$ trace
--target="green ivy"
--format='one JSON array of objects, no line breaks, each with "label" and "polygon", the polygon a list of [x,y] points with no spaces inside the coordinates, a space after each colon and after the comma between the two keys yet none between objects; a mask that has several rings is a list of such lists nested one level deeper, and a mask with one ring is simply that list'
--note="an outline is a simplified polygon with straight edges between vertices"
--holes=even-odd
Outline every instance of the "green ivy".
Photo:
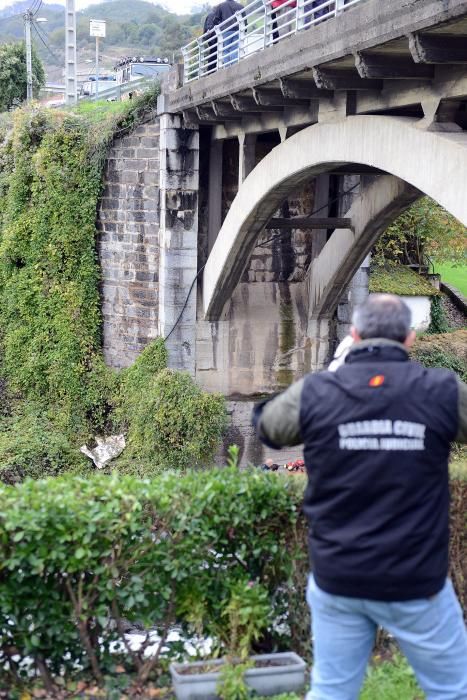
[{"label": "green ivy", "polygon": [[142,400],[131,405],[128,435],[128,451],[124,461],[131,472],[135,467],[140,474],[141,465],[152,474],[165,467],[180,470],[212,462],[213,456],[226,423],[225,400],[221,394],[208,394],[199,388],[188,373],[178,372],[164,368],[147,382]]},{"label": "green ivy", "polygon": [[411,351],[412,357],[426,367],[431,368],[444,368],[454,371],[463,381],[467,381],[467,362],[462,358],[449,351],[444,351],[438,348],[426,349],[422,347]]},{"label": "green ivy", "polygon": [[167,371],[167,351],[161,338],[150,345],[132,367],[118,374],[105,366],[101,350],[100,272],[96,248],[96,210],[102,186],[102,168],[113,136],[128,132],[153,110],[157,90],[115,109],[106,103],[84,110],[58,112],[35,107],[16,111],[12,119],[0,123],[0,391],[3,400],[0,417],[0,478],[10,483],[27,476],[36,477],[82,468],[83,461],[77,447],[97,433],[118,429],[129,433],[129,445],[118,465],[124,471],[149,475],[165,467],[184,468],[211,461],[226,421],[223,397],[202,392],[189,376]]},{"label": "green ivy", "polygon": [[2,180],[0,250],[0,325],[2,336],[2,374],[7,380],[11,391],[48,408],[64,428],[80,432],[101,426],[105,410],[103,403],[106,393],[100,383],[106,374],[100,351],[101,314],[98,287],[100,275],[96,252],[96,207],[101,188],[101,163],[92,157],[86,122],[71,115],[55,114],[39,110],[21,110],[16,113],[13,128],[2,149],[10,170],[7,178]]},{"label": "green ivy", "polygon": [[430,312],[431,320],[427,333],[432,334],[446,333],[449,329],[448,321],[443,307],[441,298],[437,296],[431,298],[431,314]]}]

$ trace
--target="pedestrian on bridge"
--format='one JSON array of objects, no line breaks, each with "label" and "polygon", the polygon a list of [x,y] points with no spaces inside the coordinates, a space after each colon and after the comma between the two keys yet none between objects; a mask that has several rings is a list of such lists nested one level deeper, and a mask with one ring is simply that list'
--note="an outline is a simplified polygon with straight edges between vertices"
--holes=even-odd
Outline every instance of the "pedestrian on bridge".
[{"label": "pedestrian on bridge", "polygon": [[236,13],[244,9],[242,5],[235,0],[223,0],[215,9],[219,22],[222,26],[223,54],[223,61],[224,65],[230,65],[237,62],[239,57],[239,26],[238,21],[235,16]]},{"label": "pedestrian on bridge", "polygon": [[303,507],[308,520],[312,568],[306,596],[312,610],[313,657],[312,686],[306,700],[357,700],[379,625],[392,634],[409,661],[428,700],[467,700],[467,637],[461,609],[448,574],[449,532],[449,484],[448,463],[451,441],[467,442],[467,386],[451,370],[427,369],[409,359],[408,349],[414,341],[410,310],[403,301],[393,295],[372,295],[355,312],[351,332],[355,342],[337,370],[309,374],[273,400],[256,406],[254,419],[258,435],[271,448],[303,444],[308,481]]}]

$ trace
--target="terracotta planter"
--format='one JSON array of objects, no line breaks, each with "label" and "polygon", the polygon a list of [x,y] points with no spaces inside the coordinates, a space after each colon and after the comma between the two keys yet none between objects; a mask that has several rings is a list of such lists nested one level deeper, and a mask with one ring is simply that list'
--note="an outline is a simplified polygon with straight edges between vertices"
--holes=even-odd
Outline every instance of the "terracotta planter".
[{"label": "terracotta planter", "polygon": [[[306,663],[294,652],[279,653],[252,656],[250,660],[266,663],[262,666],[249,669],[245,674],[245,681],[248,687],[255,691],[261,696],[269,696],[301,690],[305,684]],[[177,663],[171,664],[170,669],[174,690],[177,700],[218,700],[217,687],[221,673],[215,671],[196,673],[197,668],[209,665],[209,667],[220,667],[226,662],[220,660],[194,662],[185,664]]]}]

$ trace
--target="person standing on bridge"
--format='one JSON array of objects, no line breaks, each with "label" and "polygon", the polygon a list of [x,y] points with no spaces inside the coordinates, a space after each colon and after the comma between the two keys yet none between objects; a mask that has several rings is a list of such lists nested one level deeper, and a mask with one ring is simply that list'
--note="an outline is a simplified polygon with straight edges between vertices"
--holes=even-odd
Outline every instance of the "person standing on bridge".
[{"label": "person standing on bridge", "polygon": [[309,374],[276,398],[255,407],[254,422],[260,438],[271,448],[304,444],[308,484],[303,507],[309,522],[309,539],[312,567],[306,596],[311,608],[314,646],[313,684],[306,700],[357,700],[379,625],[393,635],[412,666],[428,700],[467,700],[467,636],[461,610],[448,575],[449,531],[449,484],[448,463],[451,441],[467,442],[467,387],[451,370],[425,368],[409,359],[407,351],[415,339],[410,311],[403,301],[393,295],[372,295],[355,311],[351,333],[355,342],[338,370]]},{"label": "person standing on bridge", "polygon": [[236,13],[244,9],[242,5],[235,0],[223,0],[215,9],[216,16],[218,19],[218,24],[222,24],[223,60],[223,65],[230,65],[238,61],[239,55],[239,26],[238,21],[235,16]]},{"label": "person standing on bridge", "polygon": [[273,42],[277,41],[281,37],[286,35],[289,33],[294,31],[296,18],[294,13],[290,12],[296,7],[296,0],[272,0],[271,5],[273,11],[271,14],[273,33]]}]

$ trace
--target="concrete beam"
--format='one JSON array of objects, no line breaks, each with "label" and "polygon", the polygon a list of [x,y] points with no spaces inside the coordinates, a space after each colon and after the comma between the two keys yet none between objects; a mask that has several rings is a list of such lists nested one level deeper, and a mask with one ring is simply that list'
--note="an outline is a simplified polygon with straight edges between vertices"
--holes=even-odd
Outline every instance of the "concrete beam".
[{"label": "concrete beam", "polygon": [[409,58],[401,56],[395,56],[391,54],[379,55],[370,55],[357,52],[355,55],[355,64],[358,72],[361,78],[372,79],[401,79],[403,80],[412,79],[432,80],[434,77],[434,70],[432,66],[419,63],[415,63]]},{"label": "concrete beam", "polygon": [[265,112],[281,112],[283,108],[272,106],[262,106],[257,103],[252,97],[241,96],[237,95],[230,95],[231,102],[234,109],[241,113],[256,112],[260,113]]},{"label": "concrete beam", "polygon": [[293,218],[272,218],[265,227],[267,229],[293,229],[306,230],[327,229],[348,228],[352,228],[352,222],[350,218],[334,217],[305,217],[295,217]]},{"label": "concrete beam", "polygon": [[257,134],[276,131],[282,128],[288,129],[289,128],[307,126],[318,121],[318,101],[310,102],[310,107],[299,107],[285,108],[279,112],[268,112],[258,113],[254,116],[250,113],[239,113],[239,123],[231,122],[217,125],[213,130],[213,138],[222,140],[236,137],[243,133]]},{"label": "concrete beam", "polygon": [[160,119],[160,230],[159,247],[160,251],[159,266],[159,335],[167,339],[170,367],[189,371],[193,376],[195,371],[196,310],[196,287],[188,298],[191,284],[197,273],[197,241],[199,173],[199,131],[184,128],[181,116],[165,114]]},{"label": "concrete beam", "polygon": [[241,134],[238,136],[239,146],[239,177],[238,182],[240,187],[245,179],[253,169],[255,165],[256,147],[256,135],[246,134]]},{"label": "concrete beam", "polygon": [[223,172],[223,142],[219,141],[211,140],[210,148],[209,169],[208,204],[208,248],[210,253],[222,225],[222,194]]},{"label": "concrete beam", "polygon": [[[330,238],[317,258],[313,260],[308,274],[310,287],[309,308],[309,321],[313,322],[321,318],[329,318],[334,312],[345,289],[381,233],[393,222],[395,218],[422,195],[418,190],[400,179],[389,175],[369,179],[348,212],[354,224],[354,230],[346,229],[336,230]],[[311,326],[308,335],[314,332]]]},{"label": "concrete beam", "polygon": [[332,70],[319,67],[313,67],[313,76],[317,87],[334,91],[365,90],[382,90],[383,84],[381,80],[364,79],[352,71],[342,70]]},{"label": "concrete beam", "polygon": [[284,96],[281,90],[275,90],[256,88],[252,89],[254,99],[257,105],[264,107],[268,106],[281,107],[308,106],[310,100],[285,97]]},{"label": "concrete beam", "polygon": [[386,84],[383,91],[367,93],[361,92],[356,94],[356,114],[367,114],[373,112],[381,112],[385,110],[401,108],[417,105],[436,99],[439,101],[443,99],[467,99],[467,73],[464,67],[458,66],[437,66],[435,70],[435,79],[430,83],[423,81],[403,81],[395,83],[391,81]]},{"label": "concrete beam", "polygon": [[332,97],[332,93],[330,90],[327,94],[325,90],[316,87],[315,84],[309,81],[300,81],[291,79],[281,78],[279,80],[282,94],[287,98],[294,99],[302,99],[307,100],[320,99],[324,96]]},{"label": "concrete beam", "polygon": [[418,64],[467,64],[467,36],[461,36],[441,34],[435,35],[433,34],[429,35],[418,33],[409,33],[409,47],[414,61]]}]

